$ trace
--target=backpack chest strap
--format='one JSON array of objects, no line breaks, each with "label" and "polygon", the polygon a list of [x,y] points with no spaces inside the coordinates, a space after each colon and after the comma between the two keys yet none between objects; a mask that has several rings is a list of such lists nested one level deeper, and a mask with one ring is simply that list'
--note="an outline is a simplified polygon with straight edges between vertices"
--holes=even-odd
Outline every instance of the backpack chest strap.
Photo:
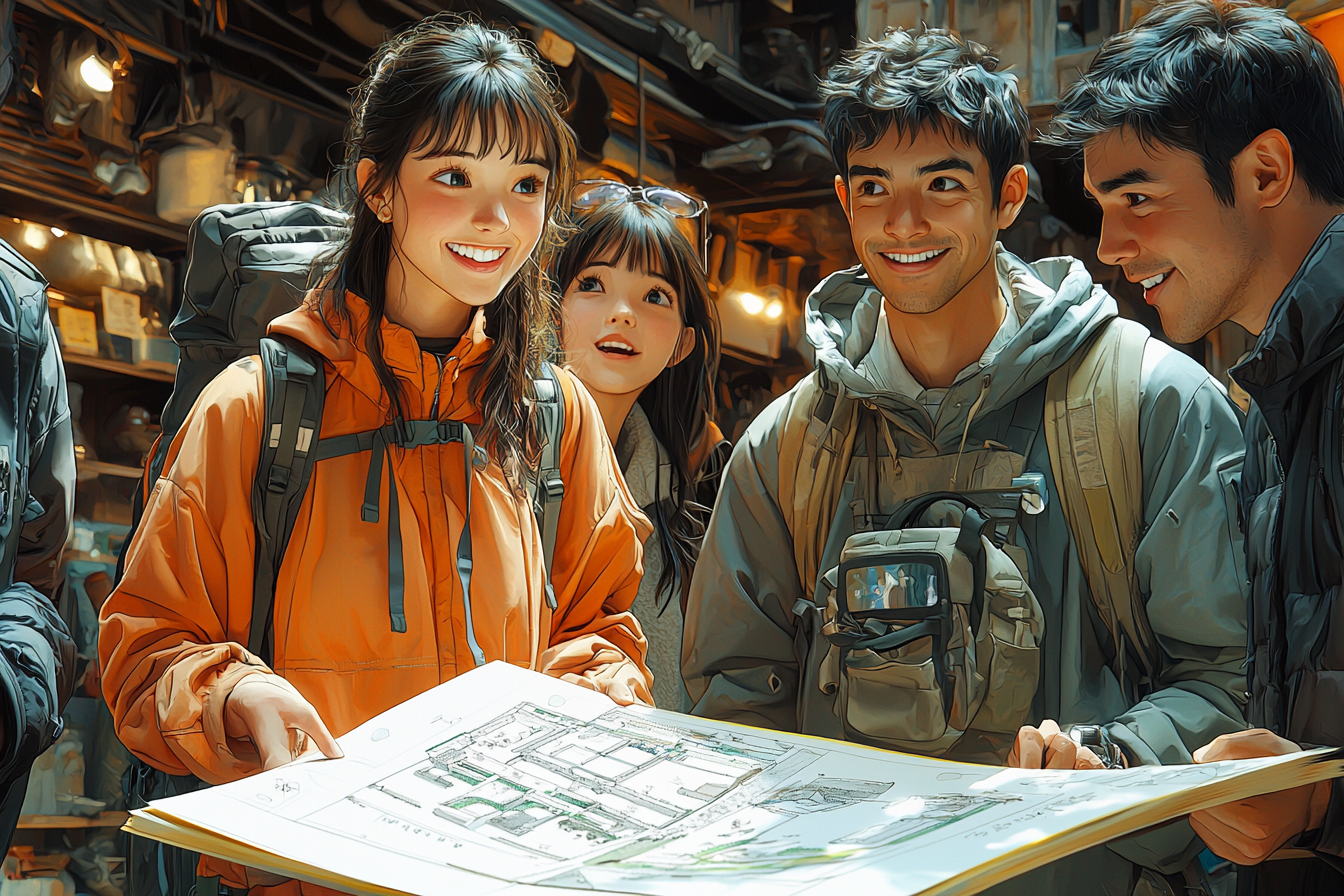
[{"label": "backpack chest strap", "polygon": [[[460,442],[463,446],[465,495],[465,520],[459,540],[456,565],[462,589],[467,639],[476,666],[485,664],[485,656],[474,634],[470,586],[473,562],[470,523],[474,458],[477,452],[469,425],[460,421],[414,420],[395,422],[373,430],[322,439],[315,448],[317,461],[369,451],[370,459],[360,519],[374,524],[380,520],[380,493],[384,462],[393,446],[409,449]],[[389,497],[388,516],[389,612],[392,631],[400,633],[407,632],[404,603],[404,584],[405,568],[396,481],[389,462],[387,476]]]}]

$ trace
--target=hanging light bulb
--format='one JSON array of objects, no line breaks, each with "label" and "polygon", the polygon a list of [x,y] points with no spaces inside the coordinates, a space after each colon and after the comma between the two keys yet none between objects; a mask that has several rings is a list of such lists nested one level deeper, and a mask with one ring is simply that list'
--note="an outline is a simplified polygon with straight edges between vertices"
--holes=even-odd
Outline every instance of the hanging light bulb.
[{"label": "hanging light bulb", "polygon": [[110,93],[114,85],[111,68],[96,54],[90,54],[80,65],[78,70],[81,79],[91,91],[101,94]]}]

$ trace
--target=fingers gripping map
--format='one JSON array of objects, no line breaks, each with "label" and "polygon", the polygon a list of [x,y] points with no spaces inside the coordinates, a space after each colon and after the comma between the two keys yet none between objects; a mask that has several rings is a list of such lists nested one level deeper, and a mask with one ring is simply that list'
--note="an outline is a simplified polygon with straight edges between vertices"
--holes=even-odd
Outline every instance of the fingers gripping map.
[{"label": "fingers gripping map", "polygon": [[358,892],[487,893],[600,891],[669,896],[757,893],[835,893],[843,888],[898,895],[976,891],[986,883],[1098,841],[1086,828],[1126,832],[1161,820],[1154,806],[1242,775],[1254,762],[1097,772],[1011,770],[939,761],[636,707],[621,708],[592,691],[502,664],[491,664],[414,698],[340,738],[344,760],[302,761],[223,786],[157,802],[130,825],[151,836]]}]

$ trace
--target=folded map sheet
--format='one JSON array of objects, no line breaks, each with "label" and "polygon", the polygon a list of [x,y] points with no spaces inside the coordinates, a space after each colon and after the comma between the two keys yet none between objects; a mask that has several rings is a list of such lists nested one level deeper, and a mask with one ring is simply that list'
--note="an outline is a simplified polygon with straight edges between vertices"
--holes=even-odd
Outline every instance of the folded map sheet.
[{"label": "folded map sheet", "polygon": [[345,759],[307,759],[230,784],[159,801],[131,816],[128,831],[350,892],[430,894],[613,892],[654,896],[843,893],[894,896],[971,893],[1057,858],[1204,807],[1343,774],[1340,752],[1323,750],[1264,760],[1104,771],[1030,771],[954,763],[636,707],[618,707],[599,693],[501,663],[488,664],[420,695],[339,738]]}]

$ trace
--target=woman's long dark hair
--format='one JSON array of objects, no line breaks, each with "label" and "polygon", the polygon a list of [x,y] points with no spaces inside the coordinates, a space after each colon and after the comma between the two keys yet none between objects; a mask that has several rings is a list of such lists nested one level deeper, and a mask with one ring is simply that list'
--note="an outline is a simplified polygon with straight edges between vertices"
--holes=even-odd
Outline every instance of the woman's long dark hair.
[{"label": "woman's long dark hair", "polygon": [[490,353],[472,380],[473,400],[483,420],[476,438],[511,477],[516,477],[539,450],[537,429],[527,409],[543,356],[550,346],[555,298],[546,285],[545,264],[556,241],[553,213],[567,201],[573,176],[575,145],[557,109],[557,93],[525,44],[508,34],[446,13],[426,18],[382,45],[371,58],[365,79],[355,94],[346,143],[347,177],[363,158],[376,162],[375,172],[349,202],[351,225],[345,241],[334,256],[321,297],[324,315],[329,309],[351,325],[346,290],[367,301],[371,316],[363,341],[395,418],[406,419],[407,405],[400,384],[384,358],[380,325],[385,312],[387,271],[398,251],[390,224],[381,222],[365,200],[379,193],[395,191],[401,162],[411,153],[434,155],[464,152],[478,135],[480,147],[494,146],[521,159],[541,151],[552,174],[546,194],[547,225],[536,250],[495,300],[484,307],[486,333],[494,340]]},{"label": "woman's long dark hair", "polygon": [[624,262],[628,269],[655,273],[668,281],[675,291],[683,323],[694,331],[694,346],[680,363],[665,369],[641,392],[638,402],[648,418],[655,436],[668,451],[672,465],[672,495],[655,494],[652,518],[660,537],[663,566],[657,589],[665,605],[675,593],[679,599],[688,592],[691,573],[703,539],[709,508],[697,502],[697,486],[703,470],[692,468],[692,454],[709,435],[708,425],[714,412],[714,389],[720,350],[718,320],[698,253],[667,211],[646,202],[614,202],[579,218],[576,229],[557,255],[552,279],[557,288],[568,289],[581,272],[594,261]]}]

